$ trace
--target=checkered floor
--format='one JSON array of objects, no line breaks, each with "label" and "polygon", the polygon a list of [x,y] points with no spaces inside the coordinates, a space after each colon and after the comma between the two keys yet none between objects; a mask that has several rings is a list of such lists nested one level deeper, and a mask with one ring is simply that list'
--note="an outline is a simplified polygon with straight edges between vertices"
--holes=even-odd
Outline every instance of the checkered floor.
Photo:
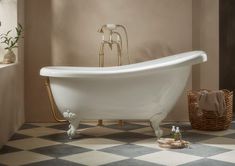
[{"label": "checkered floor", "polygon": [[102,127],[97,127],[95,123],[85,123],[81,124],[79,129],[80,133],[76,139],[69,140],[66,134],[67,124],[53,124],[48,123],[38,124],[24,124],[17,133],[15,133],[9,141],[0,151],[0,166],[5,165],[50,166],[54,165],[59,166],[99,165],[116,166],[142,166],[165,165],[182,165],[195,166],[199,165],[208,166],[229,166],[235,165],[235,121],[229,130],[217,132],[205,132],[192,130],[189,124],[163,124],[162,129],[164,130],[165,136],[169,135],[170,127],[173,125],[179,126],[183,131],[183,138],[191,142],[191,146],[186,149],[171,150],[159,148],[156,142],[156,139],[152,130],[148,123],[136,123],[126,123],[121,127],[113,123],[107,123]]}]

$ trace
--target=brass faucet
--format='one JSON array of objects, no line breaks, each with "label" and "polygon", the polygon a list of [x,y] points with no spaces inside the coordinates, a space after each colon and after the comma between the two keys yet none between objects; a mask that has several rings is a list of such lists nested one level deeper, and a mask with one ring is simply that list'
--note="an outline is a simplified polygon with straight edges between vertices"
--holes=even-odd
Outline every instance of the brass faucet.
[{"label": "brass faucet", "polygon": [[[117,66],[121,66],[123,64],[122,62],[122,58],[123,46],[122,37],[120,33],[116,31],[118,27],[122,28],[123,29],[125,33],[126,43],[126,47],[129,65],[131,63],[130,61],[130,57],[128,53],[128,39],[127,32],[126,28],[122,25],[111,24],[108,24],[104,25],[97,31],[104,34],[102,36],[102,41],[100,45],[99,54],[99,67],[104,67],[104,52],[105,44],[106,46],[107,44],[112,51],[113,45],[116,45],[117,49],[117,53],[118,59]],[[108,30],[109,34],[109,39],[107,40],[105,40],[104,30]],[[98,121],[98,126],[102,126],[103,125],[103,121],[101,120]],[[123,126],[123,121],[121,120],[119,120],[119,125],[122,126]]]}]

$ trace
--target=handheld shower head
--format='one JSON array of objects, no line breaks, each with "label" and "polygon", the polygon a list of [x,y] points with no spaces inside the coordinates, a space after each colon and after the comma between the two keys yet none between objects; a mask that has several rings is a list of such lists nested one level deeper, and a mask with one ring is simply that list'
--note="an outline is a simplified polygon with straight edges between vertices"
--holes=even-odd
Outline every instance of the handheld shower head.
[{"label": "handheld shower head", "polygon": [[106,29],[110,31],[111,33],[111,31],[116,29],[117,27],[117,25],[115,24],[105,24],[99,29],[98,30],[99,33],[104,33],[104,29]]},{"label": "handheld shower head", "polygon": [[117,27],[117,25],[115,24],[106,24],[106,28],[110,30],[115,30]]}]

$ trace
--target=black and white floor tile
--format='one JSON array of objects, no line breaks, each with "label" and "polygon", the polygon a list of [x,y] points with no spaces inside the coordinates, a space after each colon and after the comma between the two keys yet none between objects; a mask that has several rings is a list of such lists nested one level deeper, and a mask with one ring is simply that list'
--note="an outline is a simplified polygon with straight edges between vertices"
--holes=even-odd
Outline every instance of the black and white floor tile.
[{"label": "black and white floor tile", "polygon": [[172,124],[173,123],[161,124],[164,131],[165,138],[169,136],[171,125],[181,126],[182,134],[184,139],[191,142],[190,147],[185,149],[165,149],[158,147],[154,133],[148,123],[140,122],[130,122],[121,127],[114,123],[106,123],[101,127],[96,125],[96,123],[85,123],[81,124],[79,130],[80,134],[74,139],[68,139],[66,132],[68,128],[68,124],[48,123],[42,123],[24,124],[0,150],[0,166],[8,165],[13,166],[23,165],[26,166],[79,166],[83,165],[94,166],[98,165],[113,166],[149,166],[168,165],[172,166],[176,165],[191,166],[203,165],[204,166],[230,166],[235,165],[235,121],[227,131],[209,132],[193,130],[188,123]]}]

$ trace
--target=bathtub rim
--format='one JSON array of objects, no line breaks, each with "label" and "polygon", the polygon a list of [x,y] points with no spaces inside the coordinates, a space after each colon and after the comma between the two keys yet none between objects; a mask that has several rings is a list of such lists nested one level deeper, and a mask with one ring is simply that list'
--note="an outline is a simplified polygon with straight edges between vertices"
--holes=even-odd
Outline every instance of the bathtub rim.
[{"label": "bathtub rim", "polygon": [[69,77],[73,78],[84,77],[96,77],[112,75],[119,75],[131,73],[135,73],[139,72],[156,70],[157,69],[158,71],[163,70],[180,67],[198,64],[207,61],[207,54],[203,51],[189,51],[191,52],[186,52],[169,56],[153,60],[137,63],[128,65],[109,67],[85,67],[63,66],[49,66],[41,68],[40,73],[41,76],[54,77]]}]

